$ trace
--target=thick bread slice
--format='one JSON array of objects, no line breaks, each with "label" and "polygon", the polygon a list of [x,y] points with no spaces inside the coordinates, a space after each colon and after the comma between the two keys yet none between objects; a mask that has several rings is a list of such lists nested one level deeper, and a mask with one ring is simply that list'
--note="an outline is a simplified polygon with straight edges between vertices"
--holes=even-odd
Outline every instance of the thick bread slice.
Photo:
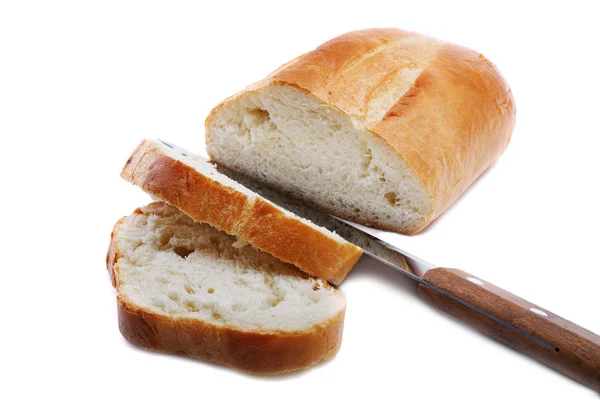
[{"label": "thick bread slice", "polygon": [[151,195],[176,207],[197,221],[206,222],[228,233],[239,237],[259,249],[295,266],[309,274],[327,280],[336,286],[340,283],[361,256],[362,251],[337,235],[273,204],[240,184],[217,172],[213,165],[200,157],[178,151],[158,141],[144,140],[133,153],[122,170],[121,176],[140,187]]},{"label": "thick bread slice", "polygon": [[344,296],[321,279],[310,277],[290,265],[252,247],[241,244],[236,238],[205,224],[197,223],[175,208],[164,203],[156,202],[136,210],[133,214],[118,221],[114,228],[106,263],[117,291],[119,325],[121,332],[126,339],[138,346],[171,353],[183,352],[191,357],[211,361],[254,373],[273,374],[304,368],[335,355],[340,346],[345,308]]},{"label": "thick bread slice", "polygon": [[264,79],[225,101],[212,110],[206,121],[206,141],[212,160],[276,187],[329,212],[366,225],[407,233],[420,231],[452,204],[486,168],[500,156],[508,144],[515,124],[515,104],[509,87],[492,63],[476,51],[418,34],[395,29],[372,29],[347,33],[330,41],[284,65]]}]

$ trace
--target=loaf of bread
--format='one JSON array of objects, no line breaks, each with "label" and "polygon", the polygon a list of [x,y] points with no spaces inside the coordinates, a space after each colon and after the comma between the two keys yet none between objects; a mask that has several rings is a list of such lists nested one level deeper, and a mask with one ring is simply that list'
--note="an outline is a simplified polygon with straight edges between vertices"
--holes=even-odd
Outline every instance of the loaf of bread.
[{"label": "loaf of bread", "polygon": [[211,361],[254,373],[273,374],[304,368],[335,355],[340,346],[345,308],[345,297],[321,279],[310,277],[296,268],[250,246],[208,225],[196,222],[175,208],[159,201],[136,210],[133,214],[118,221],[113,230],[107,263],[113,284],[117,289],[119,328],[124,337],[135,345],[169,353],[185,353],[191,357]]},{"label": "loaf of bread", "polygon": [[[278,206],[239,183],[218,172],[214,166],[201,157],[154,140],[143,140],[128,160],[121,173],[124,179],[140,187],[153,197],[171,204],[198,222],[204,222],[239,238],[253,246],[299,268],[310,275],[320,277],[337,286],[343,280],[362,254],[361,249],[332,232]],[[403,256],[400,265],[406,265]]]},{"label": "loaf of bread", "polygon": [[347,33],[334,39],[282,66],[263,80],[228,99],[213,109],[206,121],[206,139],[208,151],[213,161],[268,183],[326,211],[366,225],[406,233],[420,231],[452,204],[486,168],[500,156],[508,144],[515,124],[515,105],[509,86],[492,63],[475,51],[429,37],[396,29],[372,29]]}]

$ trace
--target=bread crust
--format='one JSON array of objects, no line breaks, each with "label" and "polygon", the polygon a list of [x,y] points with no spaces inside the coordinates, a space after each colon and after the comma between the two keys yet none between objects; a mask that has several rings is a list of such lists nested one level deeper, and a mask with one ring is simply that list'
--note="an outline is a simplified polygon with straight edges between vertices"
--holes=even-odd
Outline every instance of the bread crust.
[{"label": "bread crust", "polygon": [[[313,326],[307,331],[245,331],[190,318],[169,316],[156,313],[140,307],[133,303],[123,294],[119,292],[117,299],[119,330],[129,342],[139,347],[167,353],[184,353],[193,358],[214,362],[247,372],[259,374],[279,374],[308,367],[320,361],[333,357],[340,348],[342,336],[345,308],[325,322]],[[115,225],[111,234],[111,240],[107,257],[107,266],[113,285],[119,290],[119,276],[118,261],[121,256],[118,252],[118,228],[125,218],[121,218]]]},{"label": "bread crust", "polygon": [[260,197],[253,201],[244,194],[196,171],[193,167],[166,155],[154,141],[143,140],[128,160],[121,173],[124,179],[135,184],[153,196],[176,207],[196,221],[205,222],[229,234],[240,237],[255,247],[297,267],[308,274],[324,279],[335,285],[339,285],[363,253],[359,248],[350,243],[341,243],[297,219],[289,216]]},{"label": "bread crust", "polygon": [[[206,140],[210,150],[211,121],[218,110],[248,92],[266,90],[275,85],[293,86],[313,95],[325,105],[333,108],[356,120],[363,128],[380,138],[411,167],[430,198],[430,211],[419,226],[400,233],[415,233],[423,229],[449,207],[503,152],[510,141],[516,118],[516,108],[510,88],[496,67],[482,55],[470,49],[419,34],[398,29],[386,28],[350,32],[335,38],[279,68],[263,80],[249,86],[246,90],[227,99],[212,110],[206,121]],[[408,90],[382,115],[375,108],[373,100],[383,91],[389,90],[390,85],[407,86]],[[398,228],[377,221],[360,219],[353,215],[339,215],[375,228],[394,230]],[[403,68],[422,70],[413,82],[394,78],[395,74]]]}]

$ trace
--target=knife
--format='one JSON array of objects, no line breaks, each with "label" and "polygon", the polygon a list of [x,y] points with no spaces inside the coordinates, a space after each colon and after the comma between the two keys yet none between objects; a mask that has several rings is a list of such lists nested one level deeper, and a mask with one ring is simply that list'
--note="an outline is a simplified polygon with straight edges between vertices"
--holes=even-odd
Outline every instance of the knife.
[{"label": "knife", "polygon": [[[417,282],[420,296],[429,304],[455,317],[485,334],[553,368],[600,393],[600,336],[467,272],[458,269],[437,267],[418,257],[391,244],[382,238],[397,234],[374,229],[327,214],[302,204],[295,199],[243,174],[220,165],[215,165],[219,172],[240,183],[276,204],[336,233],[347,241],[360,247],[364,253],[393,268],[401,274]],[[192,153],[167,142],[158,140],[187,157]],[[399,255],[405,256],[409,263],[409,269]]]}]

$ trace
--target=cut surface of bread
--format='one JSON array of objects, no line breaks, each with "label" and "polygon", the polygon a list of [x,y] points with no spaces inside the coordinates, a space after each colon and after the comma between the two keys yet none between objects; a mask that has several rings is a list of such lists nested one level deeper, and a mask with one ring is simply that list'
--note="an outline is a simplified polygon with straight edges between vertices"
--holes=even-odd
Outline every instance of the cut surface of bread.
[{"label": "cut surface of bread", "polygon": [[494,65],[475,51],[426,36],[396,29],[373,29],[348,33],[330,41],[284,65],[262,80],[215,107],[206,120],[206,139],[208,151],[213,161],[258,179],[333,214],[370,226],[406,233],[414,233],[424,228],[456,200],[476,178],[500,156],[508,144],[515,123],[515,105],[510,89]]},{"label": "cut surface of bread", "polygon": [[250,246],[245,245],[235,238],[206,224],[196,222],[175,208],[158,201],[139,209],[116,224],[112,234],[107,264],[113,283],[118,290],[119,326],[124,337],[138,346],[173,353],[182,352],[192,357],[207,360],[256,373],[280,373],[307,367],[336,353],[340,346],[346,298],[322,279],[310,277],[296,268]]},{"label": "cut surface of bread", "polygon": [[297,267],[310,275],[323,278],[336,286],[341,282],[361,256],[362,251],[336,234],[305,219],[301,218],[263,198],[239,183],[218,172],[212,164],[200,157],[154,140],[143,140],[128,160],[121,173],[124,179],[135,184],[156,198],[176,207],[197,221],[204,222],[246,241],[253,246]]}]

